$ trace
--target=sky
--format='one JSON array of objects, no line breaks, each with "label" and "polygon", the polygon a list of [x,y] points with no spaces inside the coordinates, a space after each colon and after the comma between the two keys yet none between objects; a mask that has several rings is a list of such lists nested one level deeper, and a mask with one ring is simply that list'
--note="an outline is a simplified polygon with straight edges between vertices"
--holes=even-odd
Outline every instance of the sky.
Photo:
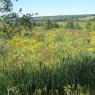
[{"label": "sky", "polygon": [[18,11],[20,7],[21,9],[22,7],[23,11],[24,14],[28,13],[32,13],[30,14],[34,13],[38,13],[40,17],[41,16],[47,16],[62,15],[71,15],[76,14],[74,15],[81,14],[95,14],[95,0],[18,0],[18,2],[14,2],[14,11]]}]

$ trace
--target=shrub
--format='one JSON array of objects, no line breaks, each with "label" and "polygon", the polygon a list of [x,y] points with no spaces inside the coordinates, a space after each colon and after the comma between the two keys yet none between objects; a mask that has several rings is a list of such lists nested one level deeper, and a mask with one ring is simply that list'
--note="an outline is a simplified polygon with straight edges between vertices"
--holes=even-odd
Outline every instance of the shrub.
[{"label": "shrub", "polygon": [[46,29],[57,28],[59,28],[59,26],[55,20],[50,20],[49,18],[46,22]]}]

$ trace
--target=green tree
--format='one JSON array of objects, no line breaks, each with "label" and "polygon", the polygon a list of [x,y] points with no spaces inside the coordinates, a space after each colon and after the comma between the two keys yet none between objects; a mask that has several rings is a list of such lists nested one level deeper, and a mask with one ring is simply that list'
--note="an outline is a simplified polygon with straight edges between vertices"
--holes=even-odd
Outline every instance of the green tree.
[{"label": "green tree", "polygon": [[91,30],[91,26],[92,26],[91,22],[87,22],[85,25],[85,27],[87,30]]},{"label": "green tree", "polygon": [[95,23],[93,26],[93,30],[95,31]]},{"label": "green tree", "polygon": [[46,29],[57,28],[59,28],[59,24],[58,26],[57,21],[49,19],[47,19],[46,24]]},{"label": "green tree", "polygon": [[[22,30],[28,30],[32,29],[35,24],[35,22],[32,17],[31,14],[25,14],[27,15],[22,14],[22,17],[19,16],[22,11],[22,8],[19,9],[18,13],[12,11],[13,7],[12,2],[12,0],[7,1],[9,0],[1,0],[2,2],[0,4],[4,4],[1,6],[1,11],[0,12],[5,12],[3,13],[7,12],[7,14],[2,14],[1,19],[2,26],[0,28],[1,31],[0,32],[3,32],[4,34],[4,38],[8,38],[6,39],[11,38],[15,35],[18,34],[20,35]],[[11,10],[7,10],[7,8],[9,9]],[[6,10],[5,8],[6,5]]]},{"label": "green tree", "polygon": [[80,25],[78,24],[80,23],[75,23],[75,29],[81,29]]},{"label": "green tree", "polygon": [[75,26],[73,21],[67,21],[65,27],[67,29],[75,29]]},{"label": "green tree", "polygon": [[[12,0],[0,0],[0,12],[11,12],[13,8],[13,5]],[[14,1],[19,1],[17,0],[16,0]]]}]

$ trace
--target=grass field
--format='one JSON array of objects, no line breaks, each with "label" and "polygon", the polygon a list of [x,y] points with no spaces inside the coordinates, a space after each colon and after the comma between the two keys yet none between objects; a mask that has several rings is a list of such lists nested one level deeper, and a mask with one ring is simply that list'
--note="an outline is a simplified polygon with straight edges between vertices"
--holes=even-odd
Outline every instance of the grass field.
[{"label": "grass field", "polygon": [[[95,38],[95,31],[93,27],[95,21],[90,20],[86,21],[70,20],[70,22],[66,21],[60,22],[59,20],[56,25],[56,23],[49,21],[48,20],[48,25],[45,19],[44,24],[44,25],[40,23],[41,25],[33,27],[30,31],[26,28],[21,26],[20,28],[22,29],[19,34],[18,32],[14,32],[17,28],[13,30],[12,29],[14,28],[8,28],[10,31],[6,33],[1,30],[0,35],[0,88],[0,95],[94,95],[95,91]],[[7,38],[14,33],[16,34],[11,37],[12,38]],[[66,24],[70,26],[67,28],[65,27]],[[77,28],[75,27],[79,24],[80,27]],[[73,26],[71,21],[73,21],[74,25]],[[91,24],[88,23],[90,22]],[[5,36],[7,35],[8,37]]]}]

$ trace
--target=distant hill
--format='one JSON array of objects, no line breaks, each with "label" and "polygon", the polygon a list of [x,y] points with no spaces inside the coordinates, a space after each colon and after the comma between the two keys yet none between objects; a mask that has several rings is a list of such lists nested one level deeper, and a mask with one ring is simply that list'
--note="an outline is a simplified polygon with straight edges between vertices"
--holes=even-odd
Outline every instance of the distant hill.
[{"label": "distant hill", "polygon": [[83,20],[83,18],[87,18],[94,17],[95,15],[95,14],[85,14],[83,15],[63,15],[51,16],[44,16],[34,17],[35,20],[39,20],[50,19],[62,20],[66,20],[73,19]]}]

